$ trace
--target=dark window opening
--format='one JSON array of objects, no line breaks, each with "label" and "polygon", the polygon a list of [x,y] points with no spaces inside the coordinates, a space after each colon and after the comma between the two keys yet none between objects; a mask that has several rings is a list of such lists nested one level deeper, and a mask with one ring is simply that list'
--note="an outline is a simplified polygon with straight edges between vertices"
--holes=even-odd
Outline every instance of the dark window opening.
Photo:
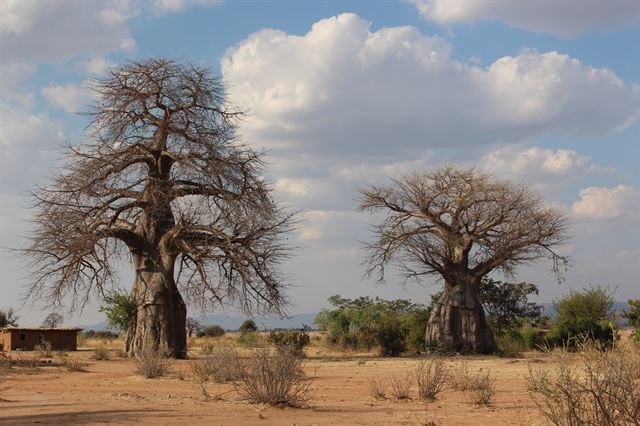
[{"label": "dark window opening", "polygon": [[20,333],[20,339],[21,341],[25,341],[26,339],[26,334],[22,333],[21,335]]}]

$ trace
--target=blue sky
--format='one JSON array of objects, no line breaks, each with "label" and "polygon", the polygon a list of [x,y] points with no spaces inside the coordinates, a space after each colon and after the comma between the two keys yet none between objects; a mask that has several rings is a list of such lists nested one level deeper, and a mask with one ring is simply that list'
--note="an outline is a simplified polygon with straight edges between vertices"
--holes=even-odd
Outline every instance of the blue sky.
[{"label": "blue sky", "polygon": [[[314,312],[326,306],[328,296],[338,293],[348,297],[367,295],[423,301],[440,285],[436,281],[403,287],[393,275],[383,288],[363,278],[358,240],[366,240],[372,218],[355,211],[355,188],[415,170],[424,170],[448,163],[479,167],[537,188],[549,202],[564,207],[571,220],[573,238],[564,249],[574,262],[560,286],[545,262],[521,269],[517,278],[539,284],[542,302],[593,283],[616,287],[617,300],[640,296],[640,30],[640,3],[634,1],[540,2],[418,0],[410,1],[185,1],[177,0],[98,2],[0,0],[0,159],[0,236],[3,247],[23,247],[31,213],[26,193],[52,174],[59,159],[58,142],[83,143],[86,121],[76,113],[92,102],[85,81],[128,59],[162,56],[209,66],[230,85],[229,100],[250,113],[239,129],[244,141],[268,151],[269,175],[281,203],[302,211],[303,224],[292,238],[301,249],[283,269],[295,285],[289,290],[292,313]],[[4,248],[1,253],[0,308],[19,307],[24,323],[39,323],[47,312],[20,300],[28,275],[21,261]],[[82,314],[68,315],[70,323],[91,323],[102,319],[92,304]],[[126,289],[130,278],[123,264],[122,288]]]}]

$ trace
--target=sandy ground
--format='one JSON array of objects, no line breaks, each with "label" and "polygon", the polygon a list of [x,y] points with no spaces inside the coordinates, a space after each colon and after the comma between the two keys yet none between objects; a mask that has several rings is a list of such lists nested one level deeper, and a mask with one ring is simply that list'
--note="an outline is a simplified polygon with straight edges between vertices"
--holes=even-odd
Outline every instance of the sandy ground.
[{"label": "sandy ground", "polygon": [[40,367],[35,374],[27,374],[14,368],[5,384],[13,387],[1,393],[0,412],[0,425],[49,424],[70,425],[77,424],[236,425],[387,425],[398,424],[413,425],[426,424],[430,421],[444,425],[535,425],[543,422],[526,390],[527,363],[534,362],[536,367],[547,368],[551,360],[538,353],[529,354],[523,358],[512,359],[492,357],[460,357],[446,360],[450,366],[467,359],[470,371],[487,370],[497,378],[494,403],[488,407],[477,407],[469,402],[465,393],[446,389],[435,402],[427,404],[417,400],[417,384],[413,384],[411,400],[403,402],[373,400],[369,394],[370,380],[393,374],[412,374],[419,362],[418,358],[381,358],[368,354],[336,356],[313,352],[304,369],[314,377],[315,395],[306,408],[275,408],[264,405],[252,405],[239,399],[230,385],[210,384],[209,393],[222,395],[219,401],[204,401],[192,377],[189,361],[173,361],[173,372],[167,378],[145,379],[135,374],[133,360],[117,358],[106,361],[92,361],[88,350],[68,354],[88,362],[85,372],[70,372],[61,366],[49,365]]}]

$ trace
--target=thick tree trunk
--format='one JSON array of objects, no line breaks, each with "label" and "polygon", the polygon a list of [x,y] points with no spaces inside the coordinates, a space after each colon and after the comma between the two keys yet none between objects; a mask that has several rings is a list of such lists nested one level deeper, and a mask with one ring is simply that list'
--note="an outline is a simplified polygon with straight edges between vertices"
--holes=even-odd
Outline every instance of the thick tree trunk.
[{"label": "thick tree trunk", "polygon": [[138,305],[136,317],[127,334],[125,345],[127,353],[131,356],[137,356],[146,350],[155,350],[166,351],[169,356],[180,358],[186,357],[186,306],[177,288],[174,280],[173,259],[162,259],[140,256],[134,259],[139,266],[133,288],[133,293]]},{"label": "thick tree trunk", "polygon": [[492,353],[496,351],[496,346],[493,334],[486,320],[483,308],[479,298],[479,279],[462,275],[451,281],[445,281],[444,293],[435,306],[428,321],[426,329],[426,344],[428,348],[433,347],[449,351],[455,351],[461,353]]}]

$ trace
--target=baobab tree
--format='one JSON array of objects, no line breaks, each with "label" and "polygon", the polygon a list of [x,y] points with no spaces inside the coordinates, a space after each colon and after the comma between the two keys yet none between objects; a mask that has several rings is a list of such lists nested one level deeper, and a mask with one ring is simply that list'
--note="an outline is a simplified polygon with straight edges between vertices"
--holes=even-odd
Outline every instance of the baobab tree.
[{"label": "baobab tree", "polygon": [[367,252],[367,274],[376,276],[382,282],[385,278],[385,268],[390,264],[399,267],[407,280],[436,275],[444,281],[443,294],[432,311],[426,330],[426,344],[462,352],[489,353],[495,350],[494,336],[486,320],[479,296],[481,279],[496,268],[511,276],[516,266],[530,263],[545,257],[551,258],[556,274],[567,262],[567,258],[556,251],[557,247],[567,239],[567,221],[563,210],[545,204],[539,195],[526,186],[512,183],[474,169],[461,169],[449,166],[423,174],[413,174],[395,179],[387,186],[372,186],[361,191],[360,210],[386,213],[386,219],[374,228],[374,240],[364,245]]},{"label": "baobab tree", "polygon": [[35,203],[34,229],[30,245],[24,252],[32,258],[33,282],[29,289],[30,296],[60,304],[70,299],[75,307],[87,301],[93,291],[102,294],[116,287],[117,265],[120,260],[130,261],[135,272],[131,293],[137,307],[126,337],[126,351],[133,356],[150,347],[162,347],[176,357],[184,356],[186,348],[186,301],[206,309],[214,305],[234,305],[248,312],[281,312],[286,302],[283,292],[285,282],[276,267],[289,253],[283,236],[293,225],[294,215],[278,207],[271,195],[271,187],[263,178],[262,154],[239,142],[235,131],[237,118],[242,114],[225,101],[223,83],[203,67],[162,59],[149,59],[110,70],[106,77],[94,81],[91,87],[97,99],[90,111],[90,138],[85,144],[66,147],[66,162],[62,171],[46,186],[34,191]]}]

